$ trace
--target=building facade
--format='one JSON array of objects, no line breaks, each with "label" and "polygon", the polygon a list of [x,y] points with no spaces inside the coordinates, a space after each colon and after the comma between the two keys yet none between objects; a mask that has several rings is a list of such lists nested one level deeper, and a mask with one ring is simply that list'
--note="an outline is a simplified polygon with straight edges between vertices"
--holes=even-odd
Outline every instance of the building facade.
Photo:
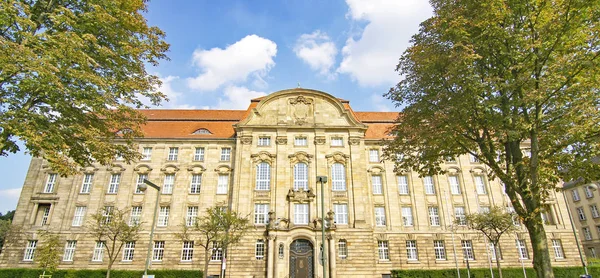
[{"label": "building facade", "polygon": [[[449,171],[447,175],[419,177],[415,172],[394,172],[394,162],[382,159],[381,139],[389,138],[389,132],[398,114],[381,112],[354,112],[348,102],[319,91],[298,88],[273,93],[265,97],[252,100],[247,110],[143,110],[149,121],[144,127],[145,137],[137,140],[143,159],[129,165],[117,159],[110,167],[95,165],[83,168],[78,176],[61,177],[52,172],[45,161],[33,157],[21,194],[15,216],[15,224],[24,225],[26,238],[3,253],[1,266],[28,267],[34,262],[39,230],[47,230],[60,234],[65,252],[60,268],[105,268],[107,259],[103,258],[98,244],[86,234],[85,224],[91,214],[106,207],[117,207],[131,211],[131,218],[142,221],[142,232],[138,241],[126,245],[114,267],[118,269],[142,269],[145,261],[157,191],[140,192],[135,188],[144,177],[162,187],[151,268],[203,269],[203,253],[200,247],[177,237],[176,233],[193,218],[212,206],[222,206],[248,216],[254,227],[242,242],[230,250],[227,260],[227,277],[322,277],[320,261],[321,231],[321,193],[324,197],[327,224],[326,237],[329,277],[384,277],[394,269],[427,269],[478,267],[485,268],[496,259],[483,235],[460,224],[465,214],[484,210],[492,206],[510,206],[500,184],[486,176],[487,168],[474,157],[463,156],[450,159],[443,167]],[[551,191],[545,216],[551,254],[555,266],[576,265],[579,261],[577,250],[565,247],[575,243],[561,193]],[[501,242],[501,259],[504,266],[531,267],[532,250],[525,230],[505,236]],[[211,258],[209,274],[219,274],[221,254],[217,248]],[[327,176],[323,192],[316,176]]]},{"label": "building facade", "polygon": [[597,191],[587,186],[580,186],[582,185],[567,190],[566,197],[574,223],[578,232],[579,240],[581,240],[585,254],[589,258],[598,258],[600,250],[600,198]]}]

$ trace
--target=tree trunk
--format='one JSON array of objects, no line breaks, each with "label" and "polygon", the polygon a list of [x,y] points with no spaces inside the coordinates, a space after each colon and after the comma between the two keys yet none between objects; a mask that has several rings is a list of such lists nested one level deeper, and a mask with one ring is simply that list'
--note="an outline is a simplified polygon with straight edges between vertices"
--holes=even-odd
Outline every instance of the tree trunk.
[{"label": "tree trunk", "polygon": [[110,260],[108,264],[106,278],[110,278],[110,273],[112,268],[113,262],[111,261]]},{"label": "tree trunk", "polygon": [[208,275],[208,267],[210,259],[209,249],[205,249],[204,260],[204,270],[203,277],[207,277]]},{"label": "tree trunk", "polygon": [[555,278],[553,271],[547,243],[547,238],[541,219],[538,219],[541,221],[536,221],[538,217],[541,218],[541,215],[524,223],[526,227],[527,227],[533,250],[533,267],[536,272],[538,278]]},{"label": "tree trunk", "polygon": [[498,269],[499,278],[503,278],[501,267],[501,261],[500,263],[501,257],[500,251],[499,249],[498,242],[495,242],[494,245],[494,253],[495,253],[497,269]]}]

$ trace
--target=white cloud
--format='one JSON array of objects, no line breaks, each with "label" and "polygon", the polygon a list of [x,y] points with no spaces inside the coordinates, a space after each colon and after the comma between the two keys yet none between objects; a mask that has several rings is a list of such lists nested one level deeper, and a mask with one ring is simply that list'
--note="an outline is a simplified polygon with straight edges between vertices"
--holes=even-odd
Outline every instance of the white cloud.
[{"label": "white cloud", "polygon": [[22,188],[10,188],[8,189],[4,189],[0,190],[0,212],[5,213],[8,211],[16,209],[17,203],[20,197],[21,189]]},{"label": "white cloud", "polygon": [[395,71],[395,67],[401,55],[408,46],[411,36],[418,32],[418,24],[432,15],[432,10],[428,2],[424,0],[413,1],[401,0],[345,0],[349,7],[348,19],[355,21],[368,21],[359,38],[350,37],[342,49],[343,59],[337,71],[341,73],[348,74],[362,86],[374,86],[385,85],[390,86],[399,81],[399,76]]},{"label": "white cloud", "polygon": [[179,109],[196,109],[196,107],[188,104],[182,103],[184,95],[183,93],[173,88],[173,85],[180,81],[179,76],[171,76],[161,77],[160,74],[156,74],[162,82],[161,86],[156,89],[166,95],[169,101],[163,101],[160,106],[151,105],[149,99],[145,98],[144,97],[142,101],[148,105],[153,108]]},{"label": "white cloud", "polygon": [[392,111],[392,106],[390,105],[390,101],[385,98],[379,94],[375,93],[373,93],[370,98],[373,107],[375,107],[376,111],[379,112],[388,112]]},{"label": "white cloud", "polygon": [[319,74],[332,78],[336,76],[331,73],[331,69],[334,65],[336,56],[338,51],[332,40],[324,33],[319,30],[315,30],[312,34],[302,34],[298,39],[294,48],[294,51],[297,57],[301,59],[310,66],[311,69],[319,72]]},{"label": "white cloud", "polygon": [[18,199],[20,196],[21,188],[9,188],[11,189],[6,189],[0,190],[0,196],[2,196],[8,199],[12,199],[14,198]]},{"label": "white cloud", "polygon": [[250,103],[250,100],[259,97],[267,95],[267,94],[263,92],[253,91],[245,87],[232,86],[228,86],[223,90],[223,94],[224,98],[219,98],[218,103],[216,109],[246,109]]},{"label": "white cloud", "polygon": [[192,60],[193,64],[198,67],[201,73],[196,77],[187,79],[187,84],[189,88],[201,91],[213,91],[223,86],[246,81],[249,76],[254,76],[258,81],[266,76],[275,63],[273,59],[277,53],[277,45],[273,41],[254,35],[248,35],[235,43],[224,48],[213,48],[209,50],[201,49],[196,49],[193,54]]}]

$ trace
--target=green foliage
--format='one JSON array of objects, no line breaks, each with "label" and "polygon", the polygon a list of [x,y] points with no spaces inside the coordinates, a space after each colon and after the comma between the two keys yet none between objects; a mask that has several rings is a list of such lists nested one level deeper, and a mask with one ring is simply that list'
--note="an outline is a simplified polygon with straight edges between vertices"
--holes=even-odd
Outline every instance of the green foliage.
[{"label": "green foliage", "polygon": [[[79,270],[58,270],[52,273],[52,278],[77,278],[81,277],[92,278],[103,278],[107,275],[105,270],[93,270],[81,269]],[[149,270],[147,274],[153,274],[157,277],[166,278],[203,278],[202,272],[187,270]],[[44,271],[40,269],[0,269],[0,278],[26,278],[37,277]],[[142,277],[144,271],[113,270],[111,276],[114,278],[137,278]]]},{"label": "green foliage", "polygon": [[[109,164],[118,152],[128,161],[140,156],[133,148],[133,137],[141,136],[140,125],[145,119],[132,108],[145,106],[140,99],[145,98],[157,105],[166,95],[155,91],[160,82],[159,77],[147,74],[146,65],[156,66],[161,59],[167,59],[165,53],[170,46],[162,39],[166,36],[159,28],[148,26],[143,14],[147,9],[147,1],[141,0],[42,0],[36,1],[6,0],[0,2],[0,87],[0,156],[19,151],[17,141],[22,140],[30,154],[42,157],[51,163],[54,170],[66,175],[74,172],[78,167],[91,164],[94,160],[102,164]],[[115,145],[115,140],[126,144]]]},{"label": "green foliage", "polygon": [[35,262],[43,269],[50,272],[54,272],[57,268],[60,261],[61,248],[61,244],[59,236],[48,231],[40,232],[40,246],[36,249],[35,258]]},{"label": "green foliage", "polygon": [[[445,269],[441,270],[392,270],[392,277],[397,278],[453,278],[458,277],[455,269]],[[556,277],[580,277],[578,276],[585,273],[581,267],[557,267],[553,269]],[[523,278],[523,268],[507,268],[503,270],[503,278]],[[485,268],[479,268],[477,269],[471,269],[471,278],[491,278],[490,270]],[[588,269],[592,277],[600,277],[600,267],[593,267]],[[527,277],[535,277],[536,274],[533,268],[526,268]],[[467,271],[464,267],[460,269],[461,277],[467,277]],[[494,277],[498,277],[498,272],[494,269]]]},{"label": "green foliage", "polygon": [[20,237],[22,233],[22,227],[17,225],[13,225],[11,220],[1,220],[0,218],[0,252],[1,252],[5,244],[8,245],[11,243],[16,242]]},{"label": "green foliage", "polygon": [[394,103],[405,106],[394,131],[395,139],[388,144],[386,154],[389,158],[402,158],[397,165],[398,169],[418,171],[422,176],[443,173],[441,165],[447,157],[468,154],[474,155],[485,165],[490,179],[499,178],[504,184],[513,207],[527,228],[533,245],[534,263],[538,277],[553,277],[545,232],[540,214],[544,202],[559,181],[581,176],[594,180],[600,176],[600,165],[592,163],[592,158],[600,156],[600,112],[597,108],[600,104],[600,1],[578,0],[535,1],[473,0],[459,1],[431,0],[435,15],[422,23],[419,33],[413,36],[412,45],[403,54],[397,68],[404,79],[386,94]]},{"label": "green foliage", "polygon": [[515,226],[513,220],[514,214],[506,212],[504,208],[496,206],[492,206],[488,212],[472,213],[466,215],[466,221],[469,228],[482,232],[493,244],[497,243],[500,239],[502,235],[515,230]]},{"label": "green foliage", "polygon": [[11,210],[13,211],[9,211],[5,214],[2,214],[0,211],[0,220],[12,220],[14,216],[15,210]]}]

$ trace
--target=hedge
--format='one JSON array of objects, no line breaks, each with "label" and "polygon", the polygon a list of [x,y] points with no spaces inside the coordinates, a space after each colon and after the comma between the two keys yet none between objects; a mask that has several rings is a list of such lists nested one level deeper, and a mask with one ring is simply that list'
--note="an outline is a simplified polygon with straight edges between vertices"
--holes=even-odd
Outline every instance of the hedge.
[{"label": "hedge", "polygon": [[[79,269],[77,270],[58,270],[52,273],[45,272],[47,274],[51,274],[53,278],[77,278],[81,277],[90,278],[106,278],[106,270],[99,270]],[[150,270],[147,274],[154,274],[158,278],[203,278],[202,271],[196,270]],[[44,272],[40,269],[32,269],[18,268],[16,269],[0,269],[0,278],[36,278]],[[144,271],[115,270],[111,270],[111,278],[141,278]]]},{"label": "hedge", "polygon": [[[445,269],[441,270],[392,270],[392,277],[397,278],[456,278],[458,277],[456,269]],[[577,278],[585,272],[582,267],[556,267],[554,270],[555,277]],[[522,268],[502,268],[503,278],[522,278],[524,277]],[[479,268],[475,269],[471,269],[471,278],[491,278],[491,276],[489,268]],[[589,274],[590,274],[595,278],[600,278],[600,267],[596,266],[592,267],[588,267]],[[526,268],[527,278],[536,278],[535,271],[531,268]],[[467,271],[464,267],[460,269],[461,278],[467,277]],[[493,269],[494,273],[494,277],[499,277],[496,269]]]}]

